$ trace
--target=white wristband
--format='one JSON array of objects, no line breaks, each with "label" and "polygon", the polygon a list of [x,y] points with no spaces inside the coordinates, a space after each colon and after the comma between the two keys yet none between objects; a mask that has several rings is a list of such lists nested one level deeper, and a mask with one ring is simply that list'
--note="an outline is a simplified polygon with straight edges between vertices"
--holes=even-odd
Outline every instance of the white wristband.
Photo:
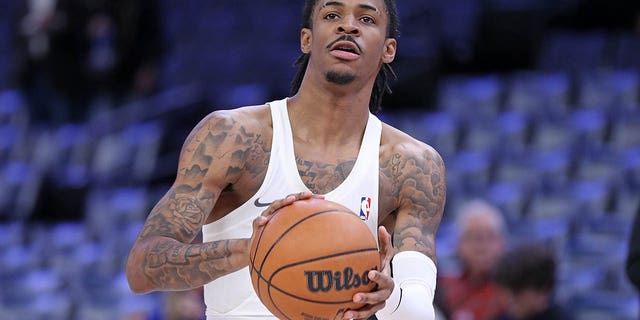
[{"label": "white wristband", "polygon": [[403,251],[396,254],[392,260],[393,272],[393,277],[395,285],[394,289],[391,295],[387,300],[384,308],[376,313],[377,318],[381,320],[386,320],[435,319],[433,304],[433,300],[436,286],[436,280],[437,270],[433,261],[425,255],[416,251]]}]

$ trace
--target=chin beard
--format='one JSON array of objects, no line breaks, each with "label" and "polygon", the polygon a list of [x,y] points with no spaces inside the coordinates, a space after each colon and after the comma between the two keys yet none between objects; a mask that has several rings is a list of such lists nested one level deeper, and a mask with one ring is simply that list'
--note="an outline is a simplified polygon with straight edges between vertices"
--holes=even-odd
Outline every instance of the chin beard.
[{"label": "chin beard", "polygon": [[326,77],[325,77],[328,82],[334,83],[340,85],[345,85],[350,83],[354,81],[355,80],[355,76],[351,74],[345,73],[341,73],[334,71],[330,71],[326,73]]}]

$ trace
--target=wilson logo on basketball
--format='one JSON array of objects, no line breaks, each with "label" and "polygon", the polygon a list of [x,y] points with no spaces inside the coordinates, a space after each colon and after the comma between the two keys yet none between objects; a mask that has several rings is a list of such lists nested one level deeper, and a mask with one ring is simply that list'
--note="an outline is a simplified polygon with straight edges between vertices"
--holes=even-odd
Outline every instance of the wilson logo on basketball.
[{"label": "wilson logo on basketball", "polygon": [[[368,277],[369,269],[361,274],[356,273],[351,267],[347,267],[342,271],[323,270],[319,271],[304,271],[307,281],[307,287],[309,291],[314,293],[319,292],[328,292],[332,290],[341,291],[368,285],[371,281]],[[377,270],[376,266],[371,270]]]}]

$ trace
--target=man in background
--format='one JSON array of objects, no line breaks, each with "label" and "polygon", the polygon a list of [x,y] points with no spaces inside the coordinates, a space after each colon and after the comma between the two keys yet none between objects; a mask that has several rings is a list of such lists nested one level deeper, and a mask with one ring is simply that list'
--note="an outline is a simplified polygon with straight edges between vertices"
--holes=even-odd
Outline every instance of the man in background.
[{"label": "man in background", "polygon": [[506,239],[503,214],[496,207],[482,200],[474,200],[464,205],[457,215],[455,224],[458,237],[457,248],[457,255],[460,261],[460,273],[440,276],[437,284],[436,304],[449,320],[471,320],[492,319],[504,311],[507,301],[493,278],[493,274],[496,263],[504,252]]},{"label": "man in background", "polygon": [[554,304],[553,300],[556,278],[556,259],[552,251],[540,245],[525,245],[512,249],[500,259],[496,268],[495,277],[498,284],[505,289],[509,298],[509,304],[507,310],[495,320],[537,320],[572,319],[560,306]]}]

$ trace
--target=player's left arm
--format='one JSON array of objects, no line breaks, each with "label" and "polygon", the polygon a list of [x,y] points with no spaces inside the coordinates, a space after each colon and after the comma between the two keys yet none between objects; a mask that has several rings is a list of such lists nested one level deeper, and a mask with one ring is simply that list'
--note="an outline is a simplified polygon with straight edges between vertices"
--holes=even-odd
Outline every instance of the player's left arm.
[{"label": "player's left arm", "polygon": [[435,236],[442,217],[446,198],[446,180],[443,160],[433,148],[420,142],[402,144],[393,156],[392,178],[397,191],[397,208],[394,217],[393,232],[393,245],[395,254],[391,263],[391,271],[394,284],[394,288],[383,309],[376,313],[379,320],[410,319],[434,319],[433,300],[436,282],[436,261]]},{"label": "player's left arm", "polygon": [[[393,147],[381,163],[382,174],[388,181],[382,184],[384,189],[381,195],[381,210],[394,210],[382,223],[393,235],[393,247],[388,233],[381,227],[379,237],[383,269],[379,272],[370,272],[371,280],[378,282],[378,290],[370,293],[359,293],[354,296],[354,301],[367,303],[366,307],[345,313],[345,318],[366,319],[373,311],[380,320],[434,319],[433,301],[436,279],[436,267],[435,236],[442,217],[446,198],[446,185],[445,168],[442,158],[435,149],[421,142],[411,139],[400,143],[390,143]],[[393,203],[390,208],[383,207],[389,203]]]}]

